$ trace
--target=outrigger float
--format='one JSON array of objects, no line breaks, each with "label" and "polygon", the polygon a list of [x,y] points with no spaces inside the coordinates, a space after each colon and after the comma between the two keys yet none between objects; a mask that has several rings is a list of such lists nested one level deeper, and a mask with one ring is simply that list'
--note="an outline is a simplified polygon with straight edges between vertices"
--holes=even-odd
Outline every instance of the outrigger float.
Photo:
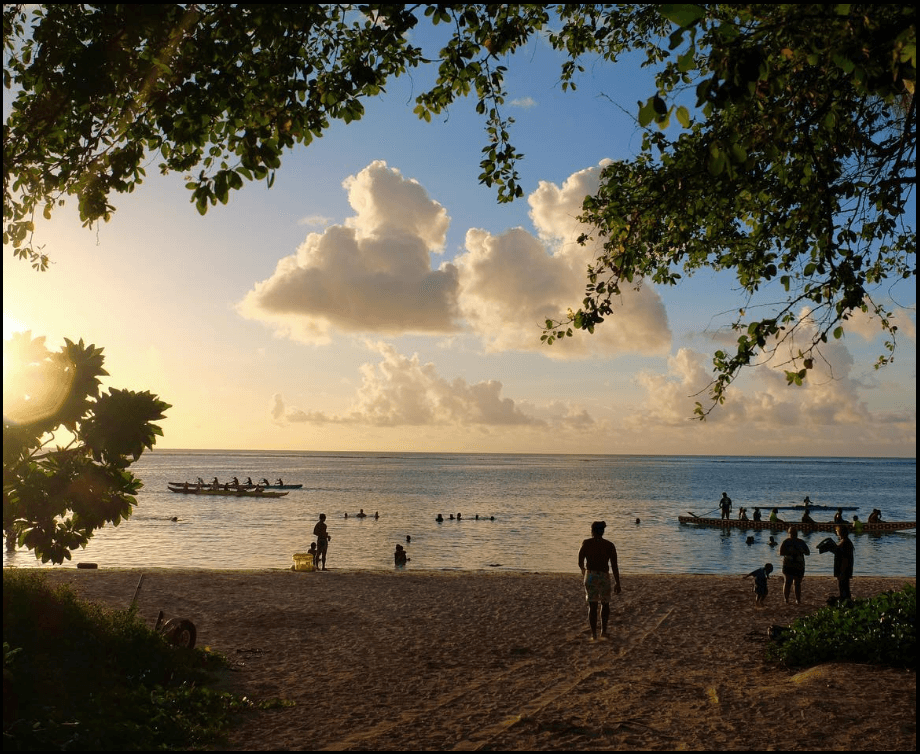
[{"label": "outrigger float", "polygon": [[838,523],[830,522],[819,522],[809,523],[798,521],[773,521],[765,520],[757,521],[741,519],[728,519],[701,517],[689,512],[689,516],[678,516],[679,523],[683,524],[714,528],[731,528],[775,531],[779,532],[794,526],[802,533],[807,533],[815,531],[828,532],[833,532],[837,526],[846,526],[849,530],[857,532],[887,532],[916,529],[916,521],[860,522],[856,524],[849,522]]}]

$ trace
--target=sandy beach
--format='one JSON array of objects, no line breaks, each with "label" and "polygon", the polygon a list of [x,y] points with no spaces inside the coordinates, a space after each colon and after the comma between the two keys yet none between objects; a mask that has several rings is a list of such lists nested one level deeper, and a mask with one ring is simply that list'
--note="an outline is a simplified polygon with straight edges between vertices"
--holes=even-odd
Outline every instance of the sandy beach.
[{"label": "sandy beach", "polygon": [[[623,593],[612,600],[611,640],[591,643],[579,574],[432,572],[347,572],[56,569],[47,571],[50,583],[68,582],[87,599],[122,608],[130,604],[142,572],[145,576],[138,598],[139,614],[153,626],[159,611],[195,622],[199,645],[223,653],[234,666],[219,679],[221,687],[257,700],[284,698],[295,706],[250,712],[229,737],[229,750],[916,750],[916,677],[913,671],[833,662],[800,673],[763,662],[767,628],[817,610],[837,588],[832,578],[805,575],[802,606],[783,604],[781,579],[772,578],[765,608],[754,608],[751,582],[740,577],[631,575],[623,571]],[[912,582],[915,578],[859,578],[853,580],[854,597],[865,597]]]}]

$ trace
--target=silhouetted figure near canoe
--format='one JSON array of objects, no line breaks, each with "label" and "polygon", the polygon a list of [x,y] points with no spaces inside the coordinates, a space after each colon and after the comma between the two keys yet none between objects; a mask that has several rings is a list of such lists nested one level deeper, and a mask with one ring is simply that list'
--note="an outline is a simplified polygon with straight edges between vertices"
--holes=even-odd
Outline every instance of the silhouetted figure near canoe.
[{"label": "silhouetted figure near canoe", "polygon": [[461,520],[461,513],[458,512],[456,518],[457,521]]},{"label": "silhouetted figure near canoe", "polygon": [[444,521],[443,516],[440,514],[438,514],[436,518],[436,522],[440,522],[439,523]]},{"label": "silhouetted figure near canoe", "polygon": [[719,503],[719,507],[721,511],[721,519],[730,519],[730,515],[732,506],[732,502],[726,492],[723,492]]},{"label": "silhouetted figure near canoe", "polygon": [[247,487],[251,487],[255,486],[250,476],[247,477],[246,485]]},{"label": "silhouetted figure near canoe", "polygon": [[270,487],[271,485],[267,478],[262,478],[259,483],[259,484],[264,486],[266,487]]},{"label": "silhouetted figure near canoe", "polygon": [[775,523],[785,523],[779,516],[778,512],[778,508],[774,507],[771,511],[769,521]]},{"label": "silhouetted figure near canoe", "polygon": [[838,508],[835,514],[833,519],[833,523],[837,524],[841,523],[845,523],[843,515],[842,508]]},{"label": "silhouetted figure near canoe", "polygon": [[873,509],[869,516],[867,520],[868,523],[878,523],[882,521],[880,509]]},{"label": "silhouetted figure near canoe", "polygon": [[812,524],[816,523],[809,513],[808,509],[806,508],[803,514],[801,519],[802,523]]},{"label": "silhouetted figure near canoe", "polygon": [[798,530],[794,525],[788,528],[788,537],[782,544],[780,548],[780,554],[783,558],[784,592],[785,603],[789,602],[790,592],[794,586],[795,604],[801,604],[801,585],[805,570],[805,556],[810,555],[810,551],[806,543],[798,538]]},{"label": "silhouetted figure near canoe", "polygon": [[240,484],[239,480],[235,475],[232,479],[231,484],[234,488],[239,488]]},{"label": "silhouetted figure near canoe", "polygon": [[608,624],[610,612],[609,602],[611,591],[611,570],[615,581],[612,592],[621,594],[620,576],[618,566],[616,549],[613,543],[603,538],[606,525],[605,521],[596,521],[591,526],[592,538],[584,540],[578,554],[578,564],[583,576],[586,598],[589,608],[589,623],[592,634],[592,641],[597,639],[598,602],[601,604],[601,615],[602,625],[601,638],[608,638]]},{"label": "silhouetted figure near canoe", "polygon": [[356,517],[361,518],[365,518],[367,514],[365,514],[363,508],[362,508],[356,516]]},{"label": "silhouetted figure near canoe", "polygon": [[863,533],[864,529],[864,525],[862,521],[859,520],[858,515],[854,514],[852,526],[855,534],[859,534]]},{"label": "silhouetted figure near canoe", "polygon": [[411,537],[410,535],[406,535],[406,540],[407,544],[411,543]]},{"label": "silhouetted figure near canoe", "polygon": [[326,558],[329,540],[332,538],[328,533],[327,526],[325,522],[326,518],[325,514],[321,513],[319,517],[319,521],[315,526],[313,532],[317,539],[316,545],[317,547],[317,555],[315,559],[317,565],[321,557],[322,562],[322,570],[326,572]]},{"label": "silhouetted figure near canoe", "polygon": [[276,482],[277,486],[282,487],[283,485],[283,480],[280,478],[278,478]]},{"label": "silhouetted figure near canoe", "polygon": [[835,532],[839,538],[834,554],[834,575],[838,582],[840,600],[851,600],[850,582],[853,576],[854,554],[854,546],[850,538],[847,525],[836,526]]},{"label": "silhouetted figure near canoe", "polygon": [[747,511],[746,507],[741,507],[739,510],[739,520],[748,520]]}]

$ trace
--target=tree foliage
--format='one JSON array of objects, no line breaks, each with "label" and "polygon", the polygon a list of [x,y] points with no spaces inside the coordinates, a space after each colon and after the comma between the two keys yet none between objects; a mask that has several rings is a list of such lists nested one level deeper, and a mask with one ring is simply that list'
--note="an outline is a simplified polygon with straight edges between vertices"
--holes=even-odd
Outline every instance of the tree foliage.
[{"label": "tree foliage", "polygon": [[[152,422],[163,418],[168,405],[150,393],[113,389],[101,394],[99,377],[107,375],[101,348],[67,340],[59,352],[49,352],[42,337],[33,339],[28,331],[4,341],[3,458],[3,524],[6,535],[32,550],[44,562],[62,563],[78,547],[85,547],[95,530],[109,523],[116,525],[129,516],[142,483],[127,468],[147,449],[152,448],[162,429]],[[50,447],[57,433],[72,437],[65,446]]]},{"label": "tree foliage", "polygon": [[[614,313],[612,303],[625,285],[673,285],[698,269],[732,270],[749,302],[736,316],[737,349],[715,353],[711,397],[717,405],[740,370],[787,344],[788,382],[801,385],[828,339],[841,337],[845,320],[858,311],[875,313],[889,339],[877,365],[889,362],[897,334],[885,304],[871,296],[886,283],[915,276],[915,231],[904,218],[915,182],[915,23],[912,5],[603,4],[131,5],[41,5],[30,19],[23,5],[4,5],[5,86],[17,89],[4,128],[4,243],[41,270],[49,260],[33,239],[35,217],[75,195],[84,225],[110,218],[112,193],[131,191],[144,180],[144,166],[154,158],[162,172],[181,172],[201,214],[252,179],[271,181],[285,151],[321,136],[334,119],[347,123],[363,117],[363,99],[382,93],[387,80],[423,65],[437,66],[436,83],[417,97],[415,112],[427,121],[460,98],[471,97],[486,126],[479,179],[507,202],[523,194],[516,167],[522,156],[512,144],[513,119],[504,115],[505,72],[523,46],[540,37],[561,53],[560,87],[574,90],[585,58],[615,63],[624,53],[640,50],[656,74],[656,91],[637,105],[636,119],[645,136],[637,157],[608,166],[597,194],[585,200],[584,217],[604,251],[588,271],[586,298],[565,322],[547,321],[544,342],[594,328]],[[412,44],[408,33],[422,22],[449,28],[448,42],[435,56]]]}]

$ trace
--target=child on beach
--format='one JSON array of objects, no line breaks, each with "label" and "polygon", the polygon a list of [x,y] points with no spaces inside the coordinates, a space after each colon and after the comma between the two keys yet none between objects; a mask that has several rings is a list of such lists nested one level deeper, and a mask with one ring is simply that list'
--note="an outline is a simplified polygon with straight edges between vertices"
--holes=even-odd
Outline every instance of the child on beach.
[{"label": "child on beach", "polygon": [[315,542],[311,544],[308,552],[312,557],[314,569],[316,569],[318,565],[318,552],[316,546]]},{"label": "child on beach", "polygon": [[401,566],[405,566],[407,562],[412,559],[407,557],[407,553],[404,549],[402,545],[397,544],[394,554],[394,560],[397,567]]},{"label": "child on beach", "polygon": [[754,581],[755,607],[760,607],[764,606],[765,598],[768,592],[767,582],[769,575],[772,571],[773,567],[771,563],[766,563],[763,567],[755,570],[745,576],[744,578],[752,577]]}]

